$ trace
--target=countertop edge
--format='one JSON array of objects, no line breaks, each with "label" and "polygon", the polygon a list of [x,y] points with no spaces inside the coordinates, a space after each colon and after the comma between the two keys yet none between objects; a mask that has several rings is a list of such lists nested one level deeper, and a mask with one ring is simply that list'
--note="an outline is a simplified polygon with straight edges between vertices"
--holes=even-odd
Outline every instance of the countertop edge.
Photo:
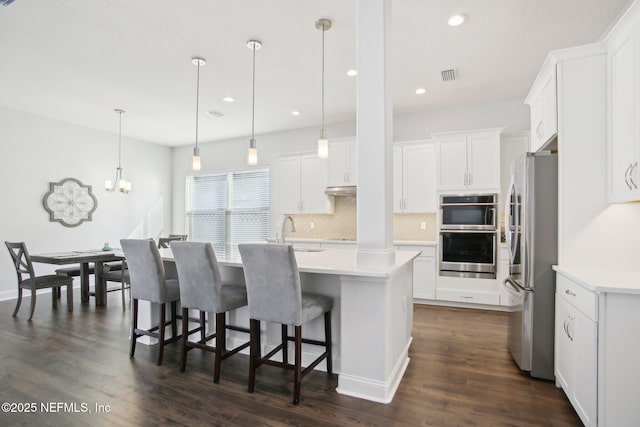
[{"label": "countertop edge", "polygon": [[621,270],[614,268],[605,267],[597,270],[568,267],[553,265],[553,270],[568,277],[590,291],[601,293],[614,293],[640,295],[640,272],[628,270]]}]

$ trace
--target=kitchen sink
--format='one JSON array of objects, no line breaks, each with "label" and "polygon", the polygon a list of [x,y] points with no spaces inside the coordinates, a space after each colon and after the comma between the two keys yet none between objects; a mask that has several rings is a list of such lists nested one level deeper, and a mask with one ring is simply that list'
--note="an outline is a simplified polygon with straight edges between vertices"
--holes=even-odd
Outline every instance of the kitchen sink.
[{"label": "kitchen sink", "polygon": [[309,248],[303,247],[295,248],[294,246],[294,251],[303,252],[321,252],[327,250],[323,248]]}]

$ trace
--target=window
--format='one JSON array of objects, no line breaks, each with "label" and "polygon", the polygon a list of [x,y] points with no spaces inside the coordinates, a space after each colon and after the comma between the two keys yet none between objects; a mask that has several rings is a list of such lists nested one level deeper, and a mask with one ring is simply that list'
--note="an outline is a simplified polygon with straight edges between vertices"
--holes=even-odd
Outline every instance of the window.
[{"label": "window", "polygon": [[239,256],[237,248],[238,243],[263,242],[269,235],[269,171],[265,169],[221,173],[212,173],[187,176],[187,187],[186,220],[190,241],[211,242],[218,257]]}]

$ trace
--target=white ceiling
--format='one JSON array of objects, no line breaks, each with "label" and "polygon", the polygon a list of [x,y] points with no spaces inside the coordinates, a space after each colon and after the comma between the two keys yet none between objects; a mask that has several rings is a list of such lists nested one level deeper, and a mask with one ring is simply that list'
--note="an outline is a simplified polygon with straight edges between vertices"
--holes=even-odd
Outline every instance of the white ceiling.
[{"label": "white ceiling", "polygon": [[[196,67],[190,62],[193,55],[205,57],[207,65],[201,69],[200,116],[199,142],[248,136],[251,128],[251,53],[245,42],[255,37],[264,44],[256,54],[256,134],[320,125],[321,63],[321,33],[314,25],[317,18],[330,18],[334,27],[326,33],[326,123],[355,120],[356,78],[346,77],[346,70],[356,67],[355,0],[55,0],[17,0],[8,7],[0,7],[0,106],[117,134],[117,116],[112,109],[124,108],[123,132],[125,136],[173,146],[193,143],[195,130]],[[548,51],[597,41],[629,1],[623,0],[397,0],[393,1],[393,90],[395,111],[445,108],[524,98]],[[441,82],[440,70],[456,66],[460,79],[454,82]],[[467,14],[467,22],[459,27],[448,27],[447,20],[454,12]],[[224,113],[224,118],[212,118],[204,113],[210,109]],[[427,93],[418,97],[416,87],[426,87]],[[226,95],[237,99],[231,104],[221,101]],[[291,116],[291,110],[301,110],[301,116]]]}]

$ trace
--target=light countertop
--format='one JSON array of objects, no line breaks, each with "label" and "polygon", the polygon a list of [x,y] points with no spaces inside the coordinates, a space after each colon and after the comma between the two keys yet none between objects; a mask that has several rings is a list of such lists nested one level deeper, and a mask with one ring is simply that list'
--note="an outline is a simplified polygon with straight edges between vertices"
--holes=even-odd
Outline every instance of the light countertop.
[{"label": "light countertop", "polygon": [[[295,251],[298,268],[301,273],[316,273],[370,277],[388,278],[392,276],[404,266],[415,258],[420,255],[420,251],[404,250],[395,252],[395,262],[390,266],[373,269],[371,268],[363,268],[357,265],[356,259],[355,248],[329,248],[316,251]],[[232,257],[218,257],[218,262],[220,266],[237,267],[242,267],[242,262],[240,256]],[[164,260],[173,260],[173,256],[170,249],[159,249]]]},{"label": "light countertop", "polygon": [[[287,237],[286,242],[291,244],[298,243],[340,243],[351,244],[355,245],[358,243],[354,240],[336,239],[310,238],[301,238]],[[394,245],[403,246],[431,246],[436,245],[436,241],[418,240],[394,240],[393,243]],[[275,242],[275,239],[268,239],[268,242],[273,243]]]},{"label": "light countertop", "polygon": [[597,269],[591,268],[570,268],[554,265],[553,269],[558,272],[577,282],[584,287],[594,292],[609,293],[640,294],[640,271],[623,270],[611,268],[601,268]]}]

